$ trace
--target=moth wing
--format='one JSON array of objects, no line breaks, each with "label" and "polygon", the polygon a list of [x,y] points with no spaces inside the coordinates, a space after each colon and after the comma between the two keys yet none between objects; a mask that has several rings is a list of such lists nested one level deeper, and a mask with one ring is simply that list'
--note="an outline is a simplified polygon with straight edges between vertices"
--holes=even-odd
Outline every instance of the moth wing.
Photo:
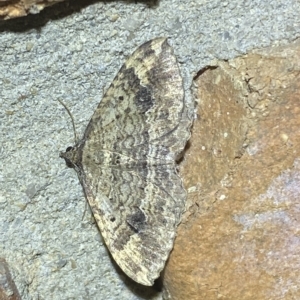
[{"label": "moth wing", "polygon": [[174,159],[182,150],[189,136],[188,126],[182,129],[182,119],[184,115],[184,94],[182,81],[176,59],[165,38],[158,38],[144,44],[133,53],[121,68],[96,110],[84,134],[81,158],[83,175],[81,180],[89,203],[106,244],[116,262],[129,277],[143,285],[152,285],[162,269],[173,246],[177,226],[184,208],[186,196],[181,180],[176,173]]}]

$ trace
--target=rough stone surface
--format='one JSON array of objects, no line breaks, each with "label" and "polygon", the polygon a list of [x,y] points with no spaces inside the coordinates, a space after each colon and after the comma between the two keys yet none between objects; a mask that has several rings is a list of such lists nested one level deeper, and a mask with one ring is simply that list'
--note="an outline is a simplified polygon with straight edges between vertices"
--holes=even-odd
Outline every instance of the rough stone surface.
[{"label": "rough stone surface", "polygon": [[188,193],[189,208],[180,227],[174,248],[165,271],[166,294],[171,295],[171,299],[243,299],[300,299],[299,279],[300,275],[300,241],[299,237],[300,221],[299,213],[300,201],[300,112],[299,104],[300,94],[300,44],[296,43],[285,47],[269,48],[226,62],[220,62],[216,65],[203,71],[196,80],[197,85],[198,111],[185,161],[181,170]]},{"label": "rough stone surface", "polygon": [[74,118],[78,136],[82,135],[92,114],[124,61],[141,44],[156,37],[167,37],[174,50],[184,83],[186,99],[191,101],[190,88],[194,75],[213,59],[229,59],[245,53],[252,49],[278,44],[286,44],[300,36],[300,8],[298,0],[211,1],[165,0],[154,3],[149,1],[99,1],[77,0],[58,3],[36,14],[0,22],[0,203],[0,252],[9,264],[13,278],[23,300],[34,299],[101,299],[120,300],[161,299],[161,294],[155,289],[139,286],[128,279],[112,261],[89,210],[84,213],[86,205],[85,197],[75,172],[66,169],[64,161],[58,157],[58,152],[75,143],[70,119],[58,101],[59,98],[68,106]]}]

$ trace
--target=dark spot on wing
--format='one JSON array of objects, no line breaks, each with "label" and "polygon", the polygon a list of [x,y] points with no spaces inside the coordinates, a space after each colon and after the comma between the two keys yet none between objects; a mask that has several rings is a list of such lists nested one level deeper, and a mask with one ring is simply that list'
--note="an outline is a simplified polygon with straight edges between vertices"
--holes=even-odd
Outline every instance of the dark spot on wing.
[{"label": "dark spot on wing", "polygon": [[137,233],[141,231],[144,227],[146,223],[146,218],[142,210],[138,208],[136,208],[136,210],[132,215],[128,216],[126,221],[131,228],[131,229]]}]

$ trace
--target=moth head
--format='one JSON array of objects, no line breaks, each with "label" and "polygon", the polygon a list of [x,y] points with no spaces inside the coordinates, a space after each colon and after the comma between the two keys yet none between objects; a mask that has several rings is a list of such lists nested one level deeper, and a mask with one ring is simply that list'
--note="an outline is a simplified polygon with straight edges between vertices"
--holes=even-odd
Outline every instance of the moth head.
[{"label": "moth head", "polygon": [[66,165],[70,168],[75,168],[79,160],[78,155],[78,151],[77,147],[73,147],[69,146],[70,147],[67,147],[65,152],[60,152],[60,157],[65,159]]}]

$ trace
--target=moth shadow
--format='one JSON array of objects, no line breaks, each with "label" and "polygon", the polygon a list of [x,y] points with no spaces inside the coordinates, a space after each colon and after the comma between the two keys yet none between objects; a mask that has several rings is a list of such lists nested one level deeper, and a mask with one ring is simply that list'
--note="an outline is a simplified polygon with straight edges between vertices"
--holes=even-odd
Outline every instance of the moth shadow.
[{"label": "moth shadow", "polygon": [[[63,19],[68,16],[79,12],[83,9],[87,7],[96,3],[101,2],[105,4],[111,2],[117,2],[112,0],[78,0],[76,1],[65,1],[57,3],[52,6],[47,7],[43,9],[40,13],[36,14],[30,14],[26,16],[18,18],[7,20],[0,20],[0,33],[9,31],[14,32],[25,32],[29,30],[37,30],[37,35],[41,31],[42,27],[46,25],[49,21]],[[125,0],[121,1],[124,5],[132,3],[143,3],[149,7],[147,8],[154,8],[158,6],[160,0]],[[105,12],[103,9],[103,13]]]},{"label": "moth shadow", "polygon": [[179,154],[176,159],[176,164],[179,166],[184,160],[186,152],[190,149],[191,145],[191,144],[190,140],[188,140],[182,152],[180,153]]}]

